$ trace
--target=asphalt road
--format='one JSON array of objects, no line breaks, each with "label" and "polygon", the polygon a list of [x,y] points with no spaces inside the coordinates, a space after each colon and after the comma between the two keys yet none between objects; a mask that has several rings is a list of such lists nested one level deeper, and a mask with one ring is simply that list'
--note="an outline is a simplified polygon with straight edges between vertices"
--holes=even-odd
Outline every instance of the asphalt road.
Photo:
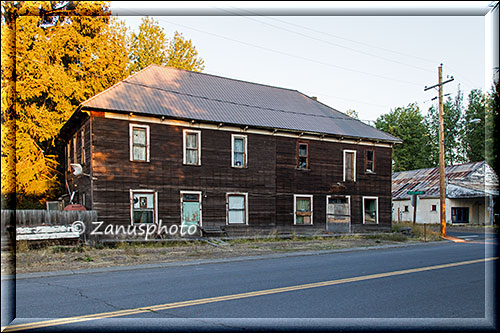
[{"label": "asphalt road", "polygon": [[[74,330],[83,331],[90,329],[134,331],[225,330],[243,330],[279,328],[288,330],[333,329],[412,329],[430,328],[450,330],[493,330],[496,326],[496,274],[497,238],[490,234],[455,234],[468,241],[456,243],[446,241],[414,246],[266,259],[148,269],[21,279],[15,280],[15,321],[5,331],[30,328],[40,331]],[[14,281],[2,281],[3,286]]]}]

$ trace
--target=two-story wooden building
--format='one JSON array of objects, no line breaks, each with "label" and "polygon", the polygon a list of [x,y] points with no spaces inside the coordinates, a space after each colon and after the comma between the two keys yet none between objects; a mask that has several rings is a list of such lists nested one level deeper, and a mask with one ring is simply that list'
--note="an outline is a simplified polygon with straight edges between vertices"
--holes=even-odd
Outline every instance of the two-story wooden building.
[{"label": "two-story wooden building", "polygon": [[[106,224],[123,225],[161,222],[165,225],[225,226],[231,235],[270,231],[289,232],[391,230],[391,178],[392,146],[401,140],[352,118],[297,91],[155,65],[151,65],[81,104],[61,130],[61,137],[66,143],[66,178],[69,189],[75,192],[75,201],[98,212],[99,220]],[[74,176],[69,166],[73,163],[82,164],[84,175]]]}]

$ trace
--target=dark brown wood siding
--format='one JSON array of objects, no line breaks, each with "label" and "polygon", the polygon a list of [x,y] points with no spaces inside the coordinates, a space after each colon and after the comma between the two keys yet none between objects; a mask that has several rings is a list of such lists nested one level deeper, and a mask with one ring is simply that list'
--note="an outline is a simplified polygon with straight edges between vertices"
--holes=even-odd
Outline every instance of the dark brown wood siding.
[{"label": "dark brown wood siding", "polygon": [[[217,130],[201,129],[201,166],[183,165],[183,127],[156,123],[148,123],[150,135],[150,162],[134,162],[129,159],[129,124],[135,122],[101,117],[92,117],[92,155],[93,175],[98,178],[93,183],[93,209],[98,211],[100,220],[106,223],[130,224],[130,190],[155,190],[158,194],[158,217],[165,224],[177,224],[181,223],[180,191],[202,191],[202,222],[204,226],[226,224],[226,193],[231,192],[248,193],[248,226],[230,226],[234,231],[245,233],[250,230],[269,231],[276,228],[282,231],[323,231],[326,227],[326,196],[330,194],[351,195],[351,206],[353,231],[391,229],[391,148],[300,139],[300,142],[308,142],[309,168],[297,169],[297,138]],[[313,195],[313,226],[294,226],[294,194]],[[231,133],[247,135],[248,159],[247,168],[231,168]],[[362,196],[373,196],[378,198],[379,225],[362,225]],[[356,151],[356,182],[343,182],[343,153],[345,149]],[[375,150],[376,167],[374,175],[365,173],[365,149]]]}]

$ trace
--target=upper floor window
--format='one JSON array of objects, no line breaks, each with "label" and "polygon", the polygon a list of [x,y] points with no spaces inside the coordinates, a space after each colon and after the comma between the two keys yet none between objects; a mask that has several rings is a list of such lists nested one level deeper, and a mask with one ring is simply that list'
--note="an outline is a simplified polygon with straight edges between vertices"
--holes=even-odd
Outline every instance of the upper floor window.
[{"label": "upper floor window", "polygon": [[247,137],[244,135],[240,135],[232,134],[232,167],[246,168],[247,164]]},{"label": "upper floor window", "polygon": [[149,153],[149,125],[144,125],[130,124],[130,161],[138,161],[149,162],[150,158]]},{"label": "upper floor window", "polygon": [[183,142],[184,150],[183,159],[183,163],[187,165],[201,165],[201,132],[193,130],[183,130]]},{"label": "upper floor window", "polygon": [[366,173],[374,173],[375,171],[375,151],[371,149],[367,149],[365,152],[365,169]]},{"label": "upper floor window", "polygon": [[350,150],[344,150],[343,153],[343,163],[344,167],[343,176],[343,181],[356,181],[356,151]]},{"label": "upper floor window", "polygon": [[309,167],[309,154],[308,143],[299,142],[297,145],[297,168],[302,169],[308,169]]}]

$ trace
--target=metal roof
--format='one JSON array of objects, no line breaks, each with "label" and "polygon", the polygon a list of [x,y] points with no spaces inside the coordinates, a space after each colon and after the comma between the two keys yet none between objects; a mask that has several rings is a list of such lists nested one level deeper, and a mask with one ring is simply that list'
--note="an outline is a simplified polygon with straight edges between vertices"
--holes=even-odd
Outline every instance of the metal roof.
[{"label": "metal roof", "polygon": [[162,116],[174,118],[279,129],[327,134],[352,138],[368,139],[396,143],[402,140],[366,124],[294,90],[243,81],[156,65],[151,65],[82,103],[81,107],[87,109],[95,109],[155,116]]},{"label": "metal roof", "polygon": [[[469,163],[445,167],[446,189],[447,198],[452,198],[483,197],[489,195],[498,195],[498,179],[492,168],[484,161],[481,162]],[[440,179],[439,167],[423,169],[392,173],[392,196],[393,200],[406,200],[410,198],[407,191],[424,191],[425,193],[419,197],[439,197],[440,193],[439,183]]]}]

